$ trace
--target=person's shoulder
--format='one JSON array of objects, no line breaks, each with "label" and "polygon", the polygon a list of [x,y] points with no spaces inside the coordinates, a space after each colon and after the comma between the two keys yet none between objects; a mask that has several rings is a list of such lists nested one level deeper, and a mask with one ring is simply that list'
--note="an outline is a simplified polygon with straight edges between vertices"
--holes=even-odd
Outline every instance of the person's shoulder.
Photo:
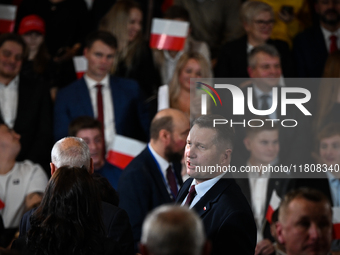
[{"label": "person's shoulder", "polygon": [[294,43],[298,43],[302,41],[307,40],[316,39],[312,37],[316,36],[318,34],[322,34],[321,28],[318,26],[313,26],[309,28],[308,28],[296,35],[294,39]]},{"label": "person's shoulder", "polygon": [[44,171],[40,165],[32,162],[32,161],[29,160],[25,160],[21,162],[16,162],[14,167],[13,168],[14,171],[20,172],[26,175],[30,174],[35,172],[44,173]]},{"label": "person's shoulder", "polygon": [[235,48],[239,48],[238,49],[244,46],[246,46],[247,38],[247,36],[243,35],[245,36],[241,36],[241,37],[231,41],[227,42],[221,46],[221,52],[224,53],[235,53]]},{"label": "person's shoulder", "polygon": [[110,78],[110,85],[114,87],[118,87],[130,89],[134,87],[138,87],[138,84],[135,80],[131,79],[123,78],[116,76],[111,75]]},{"label": "person's shoulder", "polygon": [[128,216],[125,210],[121,208],[106,202],[102,201],[101,202],[102,209],[103,215],[103,216],[105,219],[112,218],[127,218]]}]

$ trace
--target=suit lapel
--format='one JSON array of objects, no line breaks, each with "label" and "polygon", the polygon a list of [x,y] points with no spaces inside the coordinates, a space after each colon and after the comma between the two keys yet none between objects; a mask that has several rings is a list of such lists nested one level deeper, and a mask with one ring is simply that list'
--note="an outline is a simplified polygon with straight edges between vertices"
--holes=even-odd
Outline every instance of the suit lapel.
[{"label": "suit lapel", "polygon": [[193,208],[198,214],[201,217],[210,210],[214,203],[216,203],[225,190],[229,187],[232,181],[235,181],[232,179],[226,179],[222,178],[214,185],[208,191],[193,207]]},{"label": "suit lapel", "polygon": [[81,78],[81,79],[78,84],[77,82],[77,87],[76,89],[77,93],[78,103],[81,108],[87,114],[93,117],[94,117],[94,114],[91,101],[90,94],[86,83],[84,78]]},{"label": "suit lapel", "polygon": [[246,198],[249,204],[251,205],[251,196],[250,191],[249,178],[242,178],[235,180],[236,182],[239,186],[240,187],[242,192]]},{"label": "suit lapel", "polygon": [[21,117],[22,114],[26,115],[26,109],[30,109],[29,104],[30,103],[29,100],[33,98],[31,96],[32,91],[34,94],[34,89],[29,86],[29,84],[22,84],[24,83],[24,79],[21,75],[19,79],[18,94],[18,104],[17,108],[16,117],[14,124],[14,129],[17,129],[18,124],[21,119],[26,119]]},{"label": "suit lapel", "polygon": [[164,201],[172,202],[172,199],[171,199],[166,186],[165,187],[164,179],[161,172],[160,171],[159,167],[151,153],[148,148],[145,148],[143,152],[144,153],[147,160],[148,170],[149,170],[151,175],[155,182],[155,183],[159,190],[161,195],[164,199]]}]

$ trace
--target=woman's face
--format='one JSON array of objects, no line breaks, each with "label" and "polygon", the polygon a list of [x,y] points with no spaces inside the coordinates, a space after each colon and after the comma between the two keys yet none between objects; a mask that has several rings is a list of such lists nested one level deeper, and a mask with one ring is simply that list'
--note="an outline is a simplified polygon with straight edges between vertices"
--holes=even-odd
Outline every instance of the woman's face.
[{"label": "woman's face", "polygon": [[30,51],[37,51],[42,43],[43,43],[44,39],[44,35],[41,34],[41,33],[33,31],[27,33],[22,35],[22,36]]},{"label": "woman's face", "polygon": [[131,42],[135,40],[141,31],[142,25],[142,13],[139,9],[135,8],[130,9],[128,24],[127,30],[128,28],[128,41]]},{"label": "woman's face", "polygon": [[201,78],[201,67],[199,63],[198,63],[196,59],[189,59],[181,71],[179,77],[179,81],[181,88],[186,90],[190,90],[190,78]]},{"label": "woman's face", "polygon": [[253,40],[266,42],[264,41],[266,41],[270,38],[272,31],[274,23],[274,20],[270,12],[268,12],[264,11],[255,16],[253,20],[252,20],[250,24],[246,23],[245,22],[244,27],[248,35],[249,36],[253,38]]}]

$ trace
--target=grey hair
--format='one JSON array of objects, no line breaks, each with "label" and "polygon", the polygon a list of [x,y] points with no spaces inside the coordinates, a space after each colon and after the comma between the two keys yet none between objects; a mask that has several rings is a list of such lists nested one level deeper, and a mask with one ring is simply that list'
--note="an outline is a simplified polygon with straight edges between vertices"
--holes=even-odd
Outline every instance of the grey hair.
[{"label": "grey hair", "polygon": [[51,154],[51,162],[55,165],[57,169],[63,166],[76,167],[80,167],[84,166],[89,172],[91,168],[91,161],[90,152],[88,146],[84,140],[80,138],[76,137],[65,137],[55,143],[52,149]]},{"label": "grey hair", "polygon": [[243,23],[247,23],[250,24],[256,16],[263,12],[269,12],[271,15],[273,19],[274,17],[274,15],[273,8],[269,5],[263,2],[257,1],[247,1],[242,4],[240,16],[241,16],[241,20]]},{"label": "grey hair", "polygon": [[142,230],[141,243],[145,245],[151,254],[160,255],[192,255],[201,254],[202,249],[205,242],[205,236],[202,221],[194,211],[190,210],[186,207],[182,207],[177,205],[165,205],[157,208],[150,213],[146,218],[143,224]]},{"label": "grey hair", "polygon": [[248,55],[248,66],[252,68],[255,68],[257,64],[256,55],[259,53],[264,53],[272,57],[276,57],[280,58],[280,55],[278,51],[274,46],[266,44],[265,44],[253,48]]}]

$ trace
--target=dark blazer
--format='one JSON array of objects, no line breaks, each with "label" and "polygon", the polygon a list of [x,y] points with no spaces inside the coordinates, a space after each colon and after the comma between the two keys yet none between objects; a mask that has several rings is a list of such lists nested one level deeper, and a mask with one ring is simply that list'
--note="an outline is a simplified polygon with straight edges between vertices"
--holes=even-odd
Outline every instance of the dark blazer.
[{"label": "dark blazer", "polygon": [[[131,80],[110,76],[110,84],[114,108],[114,116],[116,133],[125,136],[137,139],[143,141],[148,141],[149,125],[150,125],[148,113],[140,97],[141,94],[137,83]],[[54,137],[56,141],[68,135],[68,126],[72,120],[80,116],[89,116],[94,117],[90,96],[84,78],[82,78],[62,89],[57,95],[54,111]]]},{"label": "dark blazer", "polygon": [[[53,140],[52,139],[52,103],[49,91],[47,86],[38,80],[27,76],[20,75],[19,80],[17,115],[13,127],[14,131],[21,135],[20,141],[21,145],[21,151],[17,157],[17,161],[21,161],[27,159],[39,164],[45,168],[43,169],[49,169],[50,155]],[[4,123],[1,113],[1,108],[0,111],[0,123]]]},{"label": "dark blazer", "polygon": [[[233,41],[227,43],[221,48],[216,65],[214,72],[216,77],[241,78],[249,78],[249,75],[247,71],[248,64],[247,41],[247,35]],[[267,44],[274,46],[278,50],[280,54],[282,70],[284,77],[295,77],[295,72],[293,66],[292,55],[286,42],[280,40],[276,40],[268,39]]]},{"label": "dark blazer", "polygon": [[322,77],[324,66],[328,56],[328,53],[323,34],[320,25],[308,29],[302,32],[296,36],[293,42],[293,52],[297,68],[297,72],[299,77]]},{"label": "dark blazer", "polygon": [[[270,201],[273,191],[275,190],[278,196],[282,199],[288,191],[289,191],[294,188],[293,187],[295,182],[293,180],[285,178],[275,178],[275,175],[274,178],[270,177],[268,181],[266,196],[265,201],[265,209],[262,222],[263,222],[262,227],[263,231],[262,233],[264,238],[267,239],[274,241],[273,237],[271,236],[269,223],[265,218],[268,206],[269,206]],[[235,179],[236,183],[238,184],[249,203],[252,206],[251,194],[249,180],[248,178],[237,178],[239,179]]]},{"label": "dark blazer", "polygon": [[[101,202],[102,206],[102,218],[105,228],[107,236],[115,240],[118,244],[118,246],[124,254],[134,254],[133,247],[133,240],[131,228],[128,217],[125,211],[117,207],[112,205],[105,202]],[[33,209],[25,213],[21,221],[19,231],[20,229],[20,233],[19,237],[24,237],[31,227],[30,218],[33,213],[36,209]]]},{"label": "dark blazer", "polygon": [[[207,238],[212,242],[212,255],[221,254],[245,254],[254,255],[256,243],[256,228],[253,215],[250,207],[246,199],[234,179],[226,179],[222,178],[191,208],[196,211],[202,220],[204,225]],[[193,179],[191,178],[184,183],[176,200],[177,203],[182,203],[189,191],[189,189]]]},{"label": "dark blazer", "polygon": [[[120,199],[119,207],[123,208],[128,214],[131,223],[136,248],[141,236],[141,228],[145,217],[151,210],[163,204],[172,203],[173,201],[169,194],[165,185],[163,177],[154,158],[148,148],[145,148],[138,156],[134,158],[124,170],[120,178],[118,186],[119,199]],[[177,183],[181,186],[183,183],[180,171],[181,171],[181,167],[179,163],[173,164],[177,179]]]},{"label": "dark blazer", "polygon": [[[306,116],[294,105],[287,105],[286,111],[286,115],[281,115],[281,99],[280,88],[278,88],[278,105],[276,111],[277,115],[277,119],[280,119],[279,126],[279,131],[280,153],[279,151],[280,164],[288,165],[293,164],[297,164],[310,163],[311,137],[310,128],[311,116]],[[246,135],[245,128],[241,125],[235,125],[236,139],[233,155],[233,165],[240,165],[247,160],[250,156],[244,145],[243,140]],[[240,122],[244,119],[246,120],[259,118],[259,116],[252,114],[249,110],[247,104],[247,100],[245,100],[245,116],[236,115],[231,117],[235,123],[235,121]],[[298,124],[296,127],[283,127],[280,122],[284,119],[292,119],[297,120]],[[258,103],[253,89],[253,104],[255,109],[258,109]],[[243,91],[245,99],[247,98],[247,88],[244,88]],[[293,125],[293,122],[288,122],[284,125]],[[232,110],[232,106],[228,108]],[[288,97],[292,98],[294,95]]]}]

